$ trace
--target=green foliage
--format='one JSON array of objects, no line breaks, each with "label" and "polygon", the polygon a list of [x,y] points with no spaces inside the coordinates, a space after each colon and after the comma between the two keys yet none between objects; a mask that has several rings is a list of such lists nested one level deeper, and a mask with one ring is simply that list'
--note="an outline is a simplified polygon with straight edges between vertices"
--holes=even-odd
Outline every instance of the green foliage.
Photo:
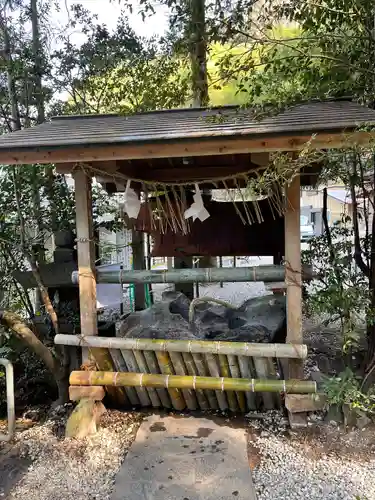
[{"label": "green foliage", "polygon": [[347,368],[336,377],[330,378],[327,377],[324,382],[323,389],[327,396],[327,401],[328,405],[348,405],[353,409],[370,414],[375,414],[375,393],[374,391],[364,394],[361,389],[361,379],[357,376],[348,368]]},{"label": "green foliage", "polygon": [[[52,54],[51,59],[53,63],[53,80],[57,88],[69,96],[68,100],[56,103],[54,107],[60,112],[77,114],[114,112],[124,114],[158,109],[178,107],[185,102],[187,97],[188,83],[183,61],[170,53],[168,46],[156,40],[147,40],[136,35],[130,26],[127,18],[123,15],[118,19],[116,28],[112,32],[104,25],[99,25],[93,15],[81,6],[75,5],[72,10],[72,16],[63,40],[63,47]],[[81,46],[73,45],[70,36],[71,29],[81,29],[87,38]]]},{"label": "green foliage", "polygon": [[274,110],[303,100],[350,96],[371,105],[374,101],[375,63],[374,11],[372,2],[365,0],[318,0],[314,3],[307,0],[287,0],[279,3],[269,0],[245,0],[228,3],[220,1],[207,6],[207,38],[211,44],[218,41],[222,46],[221,54],[216,64],[216,74],[220,75],[221,81],[218,86],[225,84],[235,88],[235,95],[242,95],[239,101],[260,106],[267,104]]},{"label": "green foliage", "polygon": [[[0,199],[0,261],[1,265],[0,280],[3,295],[1,307],[32,316],[32,308],[27,291],[22,289],[20,285],[16,283],[13,277],[13,271],[26,271],[29,267],[25,254],[25,247],[29,253],[37,252],[37,262],[41,259],[48,261],[49,255],[40,254],[40,249],[44,249],[51,238],[53,232],[65,229],[75,231],[75,209],[74,192],[72,186],[68,185],[64,176],[52,173],[52,195],[48,192],[51,188],[49,179],[45,176],[45,167],[26,165],[12,170],[4,167],[0,169],[0,188],[2,195]],[[93,187],[93,214],[94,228],[105,227],[109,230],[123,229],[124,223],[119,217],[118,205],[115,200],[110,198],[100,186],[96,183]],[[20,213],[26,229],[23,235],[20,229]],[[19,207],[15,198],[15,187],[19,195]],[[105,221],[104,215],[109,216],[110,221]],[[53,200],[53,207],[50,202],[50,195]],[[51,216],[53,210],[53,220]]]},{"label": "green foliage", "polygon": [[360,339],[358,331],[363,324],[370,305],[370,298],[368,280],[353,262],[353,230],[350,217],[344,217],[342,222],[336,224],[330,229],[332,242],[331,248],[326,234],[310,239],[308,249],[302,251],[302,262],[308,264],[313,264],[314,271],[319,277],[310,288],[307,305],[309,312],[318,316],[326,315],[332,319],[341,320],[343,348],[344,352],[357,345]]}]

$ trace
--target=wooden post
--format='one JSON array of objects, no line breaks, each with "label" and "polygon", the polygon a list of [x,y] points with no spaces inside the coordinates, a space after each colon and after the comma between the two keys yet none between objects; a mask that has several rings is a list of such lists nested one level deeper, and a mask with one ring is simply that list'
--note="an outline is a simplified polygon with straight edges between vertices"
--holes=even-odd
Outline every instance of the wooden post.
[{"label": "wooden post", "polygon": [[[303,344],[302,325],[302,296],[301,253],[301,233],[300,210],[301,197],[300,190],[300,176],[298,175],[293,180],[291,184],[286,188],[285,193],[286,210],[285,215],[285,280],[287,288],[286,296],[287,314],[287,330],[286,343]],[[284,371],[284,377],[289,378],[303,380],[303,360],[288,360],[288,362],[282,364]],[[289,422],[292,429],[303,427],[307,427],[307,414],[303,412],[298,414],[288,410]]]},{"label": "wooden post", "polygon": [[[190,300],[194,300],[194,287],[193,283],[179,283],[175,285],[175,290],[180,292],[186,295]],[[191,269],[193,266],[193,258],[191,257],[179,258],[181,257],[174,257],[174,269]]]},{"label": "wooden post", "polygon": [[[285,216],[285,278],[287,289],[287,343],[303,344],[302,323],[302,286],[301,263],[300,222],[300,177],[296,176],[292,182],[286,189],[285,195],[287,204]],[[288,363],[283,363],[284,371],[284,377],[303,380],[303,360],[288,360]],[[303,428],[307,426],[307,416],[306,412],[296,413],[288,410],[289,420],[292,429]]]},{"label": "wooden post", "polygon": [[[287,207],[285,215],[285,279],[287,287],[287,334],[286,343],[303,344],[302,325],[302,288],[300,230],[300,177],[296,176],[290,185],[286,190],[286,199]],[[303,379],[303,363],[300,361],[291,361],[289,364],[289,378],[298,379]]]},{"label": "wooden post", "polygon": [[[95,253],[92,204],[92,180],[90,176],[80,168],[73,174],[75,185],[77,247],[79,282],[80,317],[81,335],[86,336],[98,335],[97,318],[96,284]],[[106,370],[113,371],[114,367],[108,349],[102,348],[91,348],[90,351],[86,348],[82,348],[82,364],[94,362],[100,370]],[[113,401],[124,402],[124,394],[121,389],[109,387],[108,392]]]},{"label": "wooden post", "polygon": [[281,265],[283,259],[281,253],[276,253],[278,254],[273,255],[273,264],[276,265]]},{"label": "wooden post", "polygon": [[[222,268],[223,266],[223,259],[221,255],[219,258],[219,267]],[[222,281],[220,283],[220,287],[223,288],[223,284],[224,285]]]},{"label": "wooden post", "polygon": [[[133,270],[142,270],[146,268],[145,262],[144,241],[143,237],[143,233],[135,230],[132,230],[132,242],[133,264]],[[145,286],[144,284],[140,284],[134,286],[135,307],[135,311],[137,311],[145,309],[146,301]]]},{"label": "wooden post", "polygon": [[[146,246],[147,254],[146,258],[147,262],[147,268],[148,270],[152,270],[152,266],[151,247],[151,236],[147,232],[146,237]],[[148,292],[150,300],[150,305],[154,304],[154,300],[152,288],[152,284],[148,284]]]},{"label": "wooden post", "polygon": [[[79,280],[80,316],[81,333],[83,336],[94,335],[98,335],[97,320],[96,287],[95,264],[95,250],[93,228],[92,199],[92,179],[87,173],[80,169],[74,173],[75,191],[76,214],[77,248]],[[82,348],[82,359],[83,363],[88,362],[88,349]]]}]

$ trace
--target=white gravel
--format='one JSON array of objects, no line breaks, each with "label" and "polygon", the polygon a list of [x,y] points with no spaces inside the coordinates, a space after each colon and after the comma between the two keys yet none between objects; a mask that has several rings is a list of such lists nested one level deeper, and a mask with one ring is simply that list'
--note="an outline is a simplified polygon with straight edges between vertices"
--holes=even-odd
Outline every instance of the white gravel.
[{"label": "white gravel", "polygon": [[318,459],[309,456],[304,449],[294,442],[288,442],[286,438],[277,437],[267,438],[260,437],[256,442],[262,456],[261,465],[253,472],[253,478],[258,496],[258,500],[299,500],[303,499],[314,500],[332,500],[375,499],[375,460],[360,464],[357,460],[324,454]]},{"label": "white gravel", "polygon": [[342,429],[335,428],[322,424],[316,428],[314,434],[307,434],[301,431],[295,433],[289,432],[281,425],[280,429],[275,429],[265,430],[269,426],[250,424],[250,428],[257,431],[251,436],[249,453],[256,456],[253,472],[253,478],[258,500],[375,500],[375,484],[374,429],[369,429],[364,432],[354,430],[347,433]]},{"label": "white gravel", "polygon": [[[228,301],[234,305],[240,306],[245,301],[251,298],[272,293],[267,291],[263,282],[224,282],[222,287],[219,283],[207,283],[199,285],[199,297],[207,296]],[[242,258],[237,258],[236,267],[245,267],[272,264],[273,260],[272,257],[246,257]],[[163,291],[168,290],[174,290],[174,284],[153,284],[152,291],[155,301],[160,301]],[[223,267],[233,267],[233,258],[223,257]],[[159,266],[159,270],[167,267],[165,266]]]},{"label": "white gravel", "polygon": [[271,293],[266,290],[263,282],[247,282],[241,283],[231,282],[223,283],[223,287],[220,287],[220,284],[213,283],[215,284],[200,285],[199,292],[200,298],[205,296],[219,299],[227,301],[236,306],[240,306],[247,300],[251,298],[265,295]]},{"label": "white gravel", "polygon": [[139,426],[140,417],[134,414],[115,411],[110,411],[103,418],[103,426],[95,436],[84,440],[63,439],[60,434],[64,431],[65,420],[58,423],[52,419],[41,425],[36,425],[25,431],[17,433],[15,446],[19,447],[20,455],[31,460],[31,464],[20,479],[6,496],[7,500],[105,500],[109,500],[115,477]]}]

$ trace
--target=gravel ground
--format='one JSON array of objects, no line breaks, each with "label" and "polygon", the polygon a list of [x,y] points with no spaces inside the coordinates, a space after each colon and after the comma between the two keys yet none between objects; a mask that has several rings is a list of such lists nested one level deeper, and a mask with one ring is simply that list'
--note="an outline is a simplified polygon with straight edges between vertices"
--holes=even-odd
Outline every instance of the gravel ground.
[{"label": "gravel ground", "polygon": [[364,431],[354,430],[347,433],[341,429],[322,424],[318,426],[312,425],[308,431],[290,432],[286,427],[287,420],[281,415],[275,412],[261,420],[251,420],[249,426],[249,456],[253,471],[253,479],[259,500],[371,500],[375,498],[375,460],[374,456],[375,446],[374,428],[365,429]]},{"label": "gravel ground", "polygon": [[[375,429],[354,430],[347,433],[340,429],[312,421],[308,431],[291,432],[288,428],[288,421],[282,413],[276,411],[261,415],[254,413],[248,415],[249,427],[249,460],[259,500],[375,500]],[[41,425],[37,425],[16,434],[16,443],[9,446],[0,443],[0,496],[9,500],[109,500],[115,476],[139,427],[140,418],[137,414],[109,411],[103,420],[103,425],[95,437],[82,441],[62,439],[65,420],[52,419]],[[246,299],[267,293],[263,283],[225,283],[222,289],[219,284],[200,285],[200,295],[225,299],[239,306]],[[305,328],[305,341],[311,350],[324,351],[329,358],[334,357],[338,348],[334,328],[324,330],[310,322]],[[166,285],[154,285],[153,290],[158,301]],[[316,368],[317,358],[310,355],[307,372]],[[6,479],[12,469],[17,471],[7,488]],[[254,261],[246,265],[255,265]]]},{"label": "gravel ground", "polygon": [[[37,424],[26,430],[16,433],[15,442],[10,445],[0,444],[0,496],[10,500],[109,500],[117,471],[122,463],[140,425],[141,418],[138,414],[109,410],[102,420],[102,426],[95,436],[81,441],[63,438],[66,418],[48,420],[43,424]],[[15,468],[19,469],[21,464],[24,469],[21,474],[14,474]],[[9,482],[9,470],[13,474],[13,481]],[[1,477],[2,473],[8,476]]]}]

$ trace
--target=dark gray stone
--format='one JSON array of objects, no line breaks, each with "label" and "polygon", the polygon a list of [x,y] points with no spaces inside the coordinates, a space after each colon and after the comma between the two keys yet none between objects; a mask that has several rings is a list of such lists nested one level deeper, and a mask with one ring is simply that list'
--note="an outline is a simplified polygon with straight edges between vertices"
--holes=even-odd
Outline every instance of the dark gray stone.
[{"label": "dark gray stone", "polygon": [[333,422],[337,424],[341,424],[344,423],[344,414],[341,406],[339,405],[334,404],[329,407],[329,408],[324,420],[329,423]]},{"label": "dark gray stone", "polygon": [[162,302],[169,302],[169,309],[170,313],[175,314],[180,314],[187,322],[189,319],[189,310],[191,302],[189,298],[181,292],[175,291],[167,291],[162,294]]},{"label": "dark gray stone", "polygon": [[205,303],[197,304],[194,316],[193,328],[199,337],[209,340],[215,339],[218,336],[230,333],[227,316],[229,310],[227,307],[215,304]]},{"label": "dark gray stone", "polygon": [[250,342],[284,342],[286,334],[286,308],[285,297],[276,298],[271,295],[253,298],[247,301],[239,308],[234,310],[223,305],[208,303],[198,303],[194,309],[194,320],[191,326],[188,321],[190,302],[188,298],[179,292],[165,292],[162,301],[145,310],[130,314],[122,323],[118,331],[118,336],[137,338],[174,339],[196,339],[219,340]]},{"label": "dark gray stone", "polygon": [[345,403],[342,407],[343,414],[344,418],[344,425],[350,427],[355,427],[357,423],[357,414],[355,410],[356,409],[351,408],[351,406]]},{"label": "dark gray stone", "polygon": [[261,326],[270,332],[270,342],[273,342],[276,337],[284,330],[286,318],[286,297],[282,296],[264,295],[266,296],[257,297],[247,300],[237,311],[228,311],[228,324],[230,329],[237,329],[244,326],[250,327],[253,326],[257,328]]},{"label": "dark gray stone", "polygon": [[75,261],[76,259],[77,254],[76,250],[68,248],[58,248],[54,251],[53,255],[54,263],[62,263],[66,262]]},{"label": "dark gray stone", "polygon": [[75,234],[70,230],[61,230],[54,233],[54,238],[55,244],[57,247],[68,248],[73,248],[73,247],[75,243]]},{"label": "dark gray stone", "polygon": [[270,343],[271,334],[268,329],[261,325],[246,325],[245,325],[235,329],[227,331],[215,336],[214,340],[237,342]]},{"label": "dark gray stone", "polygon": [[170,302],[160,302],[142,311],[131,313],[126,319],[122,321],[118,330],[117,336],[121,337],[136,338],[171,339],[192,340],[199,338],[189,329],[189,323],[179,314],[172,314],[170,311]]}]

